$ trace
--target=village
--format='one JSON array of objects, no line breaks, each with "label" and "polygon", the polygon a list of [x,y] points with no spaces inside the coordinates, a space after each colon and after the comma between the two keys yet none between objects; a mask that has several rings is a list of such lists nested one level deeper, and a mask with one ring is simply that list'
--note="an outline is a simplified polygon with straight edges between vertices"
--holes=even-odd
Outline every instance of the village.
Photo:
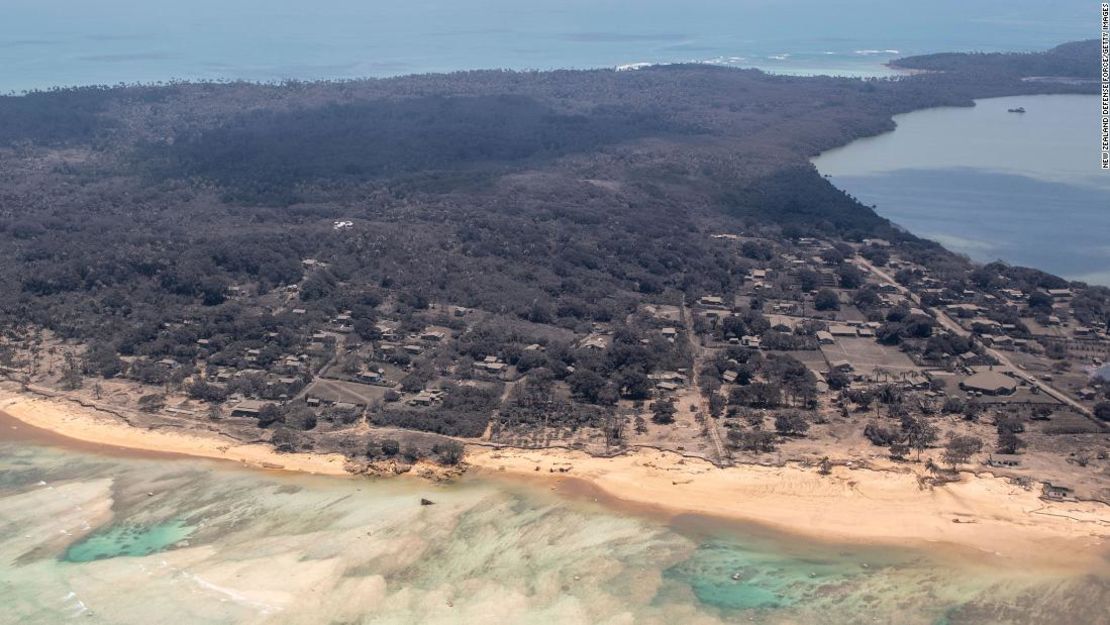
[{"label": "village", "polygon": [[1105,326],[1082,322],[1072,288],[1020,288],[1005,283],[956,290],[883,239],[853,242],[713,234],[708,242],[729,255],[736,287],[727,292],[688,294],[670,292],[637,300],[623,319],[561,324],[537,314],[532,320],[443,302],[407,303],[388,296],[367,298],[350,308],[336,309],[305,296],[315,272],[326,271],[327,262],[305,258],[303,282],[255,295],[250,285],[232,286],[229,295],[251,319],[180,319],[161,328],[171,355],[156,359],[87,348],[40,331],[8,334],[2,356],[9,387],[76,398],[143,422],[215,429],[242,440],[268,440],[280,450],[337,450],[351,457],[459,460],[459,443],[529,447],[563,446],[605,455],[636,447],[653,447],[707,459],[716,464],[802,462],[820,466],[920,461],[924,453],[938,478],[956,468],[991,471],[1053,498],[1107,498],[1110,443],[1106,401],[1110,388],[1110,337]]}]

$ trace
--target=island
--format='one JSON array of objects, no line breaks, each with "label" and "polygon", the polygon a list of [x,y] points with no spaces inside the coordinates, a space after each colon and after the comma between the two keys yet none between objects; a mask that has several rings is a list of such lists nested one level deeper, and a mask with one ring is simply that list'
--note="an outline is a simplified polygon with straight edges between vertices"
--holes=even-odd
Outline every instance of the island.
[{"label": "island", "polygon": [[0,244],[1,409],[20,424],[103,445],[224,458],[262,468],[341,474],[415,473],[442,480],[469,468],[584,488],[625,503],[751,520],[838,538],[949,541],[1050,559],[1062,557],[1058,540],[1097,545],[1110,521],[1110,374],[1091,366],[1110,360],[1110,290],[1003,263],[977,265],[887,221],[824,179],[807,159],[825,150],[892,129],[895,114],[935,106],[970,106],[976,97],[1094,92],[1096,41],[1022,55],[946,55],[901,59],[894,66],[921,71],[892,79],[782,76],[699,64],[550,72],[477,71],[343,82],[179,83],[60,89],[0,98]]}]

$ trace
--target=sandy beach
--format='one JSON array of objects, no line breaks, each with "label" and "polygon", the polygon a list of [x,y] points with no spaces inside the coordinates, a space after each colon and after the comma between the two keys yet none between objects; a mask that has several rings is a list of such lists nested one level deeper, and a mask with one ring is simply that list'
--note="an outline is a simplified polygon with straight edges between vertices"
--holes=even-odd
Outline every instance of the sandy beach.
[{"label": "sandy beach", "polygon": [[[821,475],[816,468],[791,465],[776,467],[749,465],[720,469],[704,461],[664,451],[642,449],[612,458],[601,458],[566,449],[528,450],[492,448],[472,445],[467,448],[467,462],[473,473],[525,481],[572,496],[585,494],[611,505],[668,517],[692,514],[751,523],[820,540],[916,546],[926,542],[936,550],[948,545],[973,549],[996,557],[1072,569],[1081,561],[1106,567],[1110,550],[1110,506],[1092,502],[1046,502],[1039,497],[1039,488],[1027,490],[993,476],[964,474],[961,482],[925,489],[919,483],[920,466],[894,466],[880,470],[836,466],[829,475]],[[345,458],[337,454],[279,453],[263,444],[236,444],[213,433],[140,429],[127,424],[114,415],[68,401],[8,393],[0,396],[0,411],[19,422],[85,446],[234,461],[248,467],[331,475],[347,475]]]},{"label": "sandy beach", "polygon": [[772,467],[749,465],[720,469],[706,462],[663,451],[643,450],[613,458],[598,458],[567,450],[517,450],[470,448],[467,458],[471,465],[496,474],[554,481],[557,489],[572,493],[586,484],[606,499],[668,515],[697,514],[752,523],[821,540],[917,546],[927,542],[937,550],[947,545],[969,548],[1001,558],[1074,568],[1080,560],[1104,567],[1110,548],[1110,506],[1089,502],[1047,502],[1039,498],[1039,486],[1030,491],[993,477],[964,474],[961,482],[933,488],[919,487],[917,467],[894,470],[834,468],[830,475],[820,475],[816,469],[796,466]]},{"label": "sandy beach", "polygon": [[0,411],[25,424],[82,443],[139,451],[155,452],[237,462],[253,468],[291,471],[327,475],[350,475],[345,469],[346,459],[340,454],[280,453],[265,444],[241,444],[208,432],[143,429],[129,425],[114,415],[67,401],[34,397],[13,393],[0,394]]}]

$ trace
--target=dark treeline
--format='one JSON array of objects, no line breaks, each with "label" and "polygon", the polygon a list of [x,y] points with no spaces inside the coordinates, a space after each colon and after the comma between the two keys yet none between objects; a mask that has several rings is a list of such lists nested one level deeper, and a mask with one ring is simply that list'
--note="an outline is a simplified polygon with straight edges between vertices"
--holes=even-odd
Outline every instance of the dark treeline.
[{"label": "dark treeline", "polygon": [[902,58],[891,62],[894,67],[931,71],[956,72],[991,76],[1054,77],[1096,80],[1099,72],[1099,41],[1093,40],[1065,43],[1043,53],[941,53]]},{"label": "dark treeline", "polygon": [[357,180],[424,171],[470,170],[531,159],[537,160],[596,149],[607,144],[675,130],[656,115],[631,113],[602,107],[585,114],[560,114],[529,97],[509,95],[464,97],[433,96],[330,105],[286,111],[258,110],[234,117],[223,125],[179,138],[171,144],[151,144],[139,151],[139,159],[154,164],[154,172],[162,176],[193,176],[209,180],[235,191],[235,196],[255,203],[295,201],[292,191],[302,182]]}]

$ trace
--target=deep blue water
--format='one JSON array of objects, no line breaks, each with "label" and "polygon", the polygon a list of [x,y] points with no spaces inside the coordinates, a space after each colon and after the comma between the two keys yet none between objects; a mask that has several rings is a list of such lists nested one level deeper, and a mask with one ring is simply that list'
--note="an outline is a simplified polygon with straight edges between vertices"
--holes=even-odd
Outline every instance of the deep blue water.
[{"label": "deep blue water", "polygon": [[529,69],[607,67],[644,62],[708,62],[759,67],[779,72],[869,75],[888,73],[882,64],[895,56],[949,50],[1033,50],[1096,35],[1097,3],[1084,0],[932,0],[921,4],[886,0],[411,0],[48,0],[2,0],[0,10],[0,91],[67,85],[186,79],[242,79],[257,80],[347,78],[486,68]]},{"label": "deep blue water", "polygon": [[914,233],[937,241],[982,263],[1000,259],[1102,284],[1110,284],[1110,195],[1103,189],[1040,180],[1025,176],[962,168],[908,169],[863,176],[838,176],[835,183],[879,206],[881,214]]}]

